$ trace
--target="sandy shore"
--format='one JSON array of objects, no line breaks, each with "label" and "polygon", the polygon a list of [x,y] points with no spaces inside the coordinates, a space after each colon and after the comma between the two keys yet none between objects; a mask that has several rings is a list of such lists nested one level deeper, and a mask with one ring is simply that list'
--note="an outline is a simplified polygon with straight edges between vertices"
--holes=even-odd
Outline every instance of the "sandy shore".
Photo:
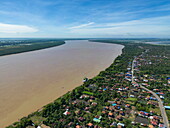
[{"label": "sandy shore", "polygon": [[25,53],[18,54],[14,55],[0,57],[0,94],[0,128],[4,127],[16,121],[20,118],[33,112],[45,105],[51,102],[62,95],[76,87],[82,84],[82,79],[85,77],[92,78],[100,72],[109,66],[117,56],[121,54],[122,45],[111,44],[90,42],[86,41],[66,41],[66,44],[61,46]]}]

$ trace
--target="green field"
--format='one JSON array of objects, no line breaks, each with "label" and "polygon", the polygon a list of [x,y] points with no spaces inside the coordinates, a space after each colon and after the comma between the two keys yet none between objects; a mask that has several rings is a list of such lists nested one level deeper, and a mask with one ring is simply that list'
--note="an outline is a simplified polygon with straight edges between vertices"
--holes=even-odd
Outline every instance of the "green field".
[{"label": "green field", "polygon": [[94,93],[86,91],[81,92],[84,94],[90,95],[94,95]]},{"label": "green field", "polygon": [[128,98],[125,100],[130,101],[135,101],[133,102],[137,101],[137,98]]}]

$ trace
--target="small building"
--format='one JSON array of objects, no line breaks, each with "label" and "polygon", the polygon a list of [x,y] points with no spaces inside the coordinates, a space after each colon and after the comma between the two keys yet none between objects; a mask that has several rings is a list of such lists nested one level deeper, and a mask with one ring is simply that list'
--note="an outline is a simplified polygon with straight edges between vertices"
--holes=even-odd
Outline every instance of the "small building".
[{"label": "small building", "polygon": [[87,124],[88,128],[93,128],[93,124],[91,123],[89,123]]},{"label": "small building", "polygon": [[170,111],[170,106],[164,106],[165,109],[169,109]]},{"label": "small building", "polygon": [[118,128],[124,128],[126,126],[122,123],[119,123],[117,124]]},{"label": "small building", "polygon": [[98,116],[100,117],[96,117],[92,120],[95,122],[100,123],[101,121],[102,116]]},{"label": "small building", "polygon": [[164,99],[164,96],[161,95],[160,98],[163,99]]},{"label": "small building", "polygon": [[66,115],[70,115],[72,113],[68,112],[68,111],[67,109],[63,114]]},{"label": "small building", "polygon": [[114,114],[110,112],[108,113],[108,117],[109,117],[113,118],[114,116]]},{"label": "small building", "polygon": [[134,95],[130,95],[129,97],[134,98],[135,96]]}]

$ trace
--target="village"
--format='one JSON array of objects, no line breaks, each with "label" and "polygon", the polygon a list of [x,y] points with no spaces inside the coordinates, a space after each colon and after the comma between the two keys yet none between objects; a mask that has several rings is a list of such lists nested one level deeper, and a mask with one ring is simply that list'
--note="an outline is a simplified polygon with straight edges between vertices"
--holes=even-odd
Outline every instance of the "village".
[{"label": "village", "polygon": [[[65,127],[88,128],[102,128],[106,127],[121,128],[142,128],[146,127],[153,128],[168,128],[168,126],[165,126],[164,122],[159,105],[158,99],[149,91],[143,88],[143,86],[151,90],[157,94],[161,99],[163,103],[167,113],[168,117],[170,117],[170,112],[169,108],[170,104],[169,100],[170,80],[166,73],[160,77],[160,74],[154,74],[143,68],[149,67],[153,64],[159,62],[165,62],[162,60],[157,60],[161,57],[153,57],[152,52],[144,47],[151,48],[155,46],[141,46],[134,44],[132,46],[126,45],[121,56],[117,57],[113,64],[108,68],[104,71],[100,72],[100,74],[92,79],[85,78],[82,85],[69,92],[52,103],[47,105],[42,109],[34,113],[33,113],[10,126],[7,128],[12,128],[16,126],[20,126],[23,121],[27,122],[27,128],[36,128],[34,127],[43,128],[61,128]],[[164,57],[166,61],[170,59],[169,53]],[[23,123],[24,126],[26,123]],[[135,48],[135,50],[131,51]]]}]

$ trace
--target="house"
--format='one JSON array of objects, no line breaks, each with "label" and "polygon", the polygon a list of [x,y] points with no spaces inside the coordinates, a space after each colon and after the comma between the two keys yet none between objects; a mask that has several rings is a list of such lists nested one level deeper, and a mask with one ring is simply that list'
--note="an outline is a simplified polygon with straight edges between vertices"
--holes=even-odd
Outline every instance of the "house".
[{"label": "house", "polygon": [[76,128],[83,128],[79,125],[76,125]]},{"label": "house", "polygon": [[118,110],[121,108],[119,105],[117,105],[113,107]]},{"label": "house", "polygon": [[116,117],[117,120],[122,121],[123,119],[121,115],[120,115]]},{"label": "house", "polygon": [[164,93],[162,92],[158,92],[155,94],[164,95]]},{"label": "house", "polygon": [[164,96],[161,95],[160,98],[163,99],[164,99]]},{"label": "house", "polygon": [[153,116],[153,119],[158,120],[161,118],[158,116]]},{"label": "house", "polygon": [[141,126],[146,127],[147,127],[147,124],[140,123]]},{"label": "house", "polygon": [[167,80],[170,80],[170,77],[167,77]]},{"label": "house", "polygon": [[66,115],[70,115],[72,113],[68,112],[68,109],[62,114]]},{"label": "house", "polygon": [[76,113],[74,114],[80,115],[82,112],[80,110],[78,110],[74,112]]},{"label": "house", "polygon": [[153,89],[153,91],[161,91],[158,89]]},{"label": "house", "polygon": [[116,102],[114,101],[108,101],[108,103],[112,104]]},{"label": "house", "polygon": [[165,109],[169,109],[170,111],[170,106],[164,106]]},{"label": "house", "polygon": [[109,107],[107,106],[103,108],[106,110],[109,110]]},{"label": "house", "polygon": [[71,127],[73,124],[73,122],[70,122],[68,125],[68,127]]},{"label": "house", "polygon": [[145,73],[144,77],[148,77],[147,73],[146,75]]},{"label": "house", "polygon": [[158,122],[156,121],[152,121],[150,122],[153,126],[157,126],[158,124]]},{"label": "house", "polygon": [[122,123],[118,123],[117,126],[117,128],[122,128],[126,126]]},{"label": "house", "polygon": [[139,84],[133,84],[134,87],[139,87]]},{"label": "house", "polygon": [[149,104],[153,105],[158,106],[158,103],[156,102],[150,101],[146,103]]},{"label": "house", "polygon": [[147,97],[144,99],[149,100],[156,100],[154,101],[158,100],[154,97]]},{"label": "house", "polygon": [[102,90],[97,90],[101,93],[104,91]]},{"label": "house", "polygon": [[141,111],[137,114],[140,116],[144,117],[148,117],[149,115],[150,114],[144,111]]},{"label": "house", "polygon": [[104,88],[103,91],[106,91],[107,89],[108,88]]},{"label": "house", "polygon": [[148,114],[153,115],[154,113],[154,111],[150,111],[150,113]]},{"label": "house", "polygon": [[93,121],[99,123],[101,122],[101,120],[96,118],[94,118]]},{"label": "house", "polygon": [[102,111],[102,114],[106,114],[106,111]]},{"label": "house", "polygon": [[168,80],[168,84],[170,84],[170,80]]},{"label": "house", "polygon": [[117,104],[120,105],[121,105],[121,101],[117,101]]},{"label": "house", "polygon": [[113,118],[114,116],[115,115],[111,112],[109,112],[108,114],[108,118],[109,117]]},{"label": "house", "polygon": [[129,108],[131,105],[130,104],[126,104],[125,107]]},{"label": "house", "polygon": [[89,96],[90,95],[86,95],[84,94],[80,96],[80,99],[88,98]]},{"label": "house", "polygon": [[159,128],[166,128],[164,124],[159,124]]},{"label": "house", "polygon": [[119,112],[120,115],[125,116],[125,113],[122,111]]},{"label": "house", "polygon": [[85,109],[83,110],[87,111],[91,108],[89,107],[85,107]]},{"label": "house", "polygon": [[129,68],[128,66],[127,70],[131,70],[130,66]]},{"label": "house", "polygon": [[112,106],[116,106],[118,104],[114,103],[113,102]]},{"label": "house", "polygon": [[115,110],[115,106],[109,106],[109,110],[113,112]]},{"label": "house", "polygon": [[154,128],[154,126],[150,124],[148,127],[150,128]]},{"label": "house", "polygon": [[101,121],[102,116],[97,116],[92,120],[95,122],[100,123]]},{"label": "house", "polygon": [[89,123],[87,124],[88,128],[94,128],[93,124],[91,123]]},{"label": "house", "polygon": [[95,97],[94,96],[90,96],[90,99],[95,100]]},{"label": "house", "polygon": [[129,97],[134,98],[135,96],[134,95],[130,95]]},{"label": "house", "polygon": [[148,80],[147,79],[143,79],[144,82],[148,82]]},{"label": "house", "polygon": [[131,124],[134,125],[137,123],[133,121],[132,120]]},{"label": "house", "polygon": [[118,123],[114,122],[110,125],[110,127],[114,126],[115,127],[118,125],[116,124]]},{"label": "house", "polygon": [[85,121],[85,118],[81,117],[80,117],[77,119],[81,122]]},{"label": "house", "polygon": [[95,106],[98,104],[95,102],[94,102],[90,105]]},{"label": "house", "polygon": [[146,83],[142,83],[143,86],[151,86]]}]

